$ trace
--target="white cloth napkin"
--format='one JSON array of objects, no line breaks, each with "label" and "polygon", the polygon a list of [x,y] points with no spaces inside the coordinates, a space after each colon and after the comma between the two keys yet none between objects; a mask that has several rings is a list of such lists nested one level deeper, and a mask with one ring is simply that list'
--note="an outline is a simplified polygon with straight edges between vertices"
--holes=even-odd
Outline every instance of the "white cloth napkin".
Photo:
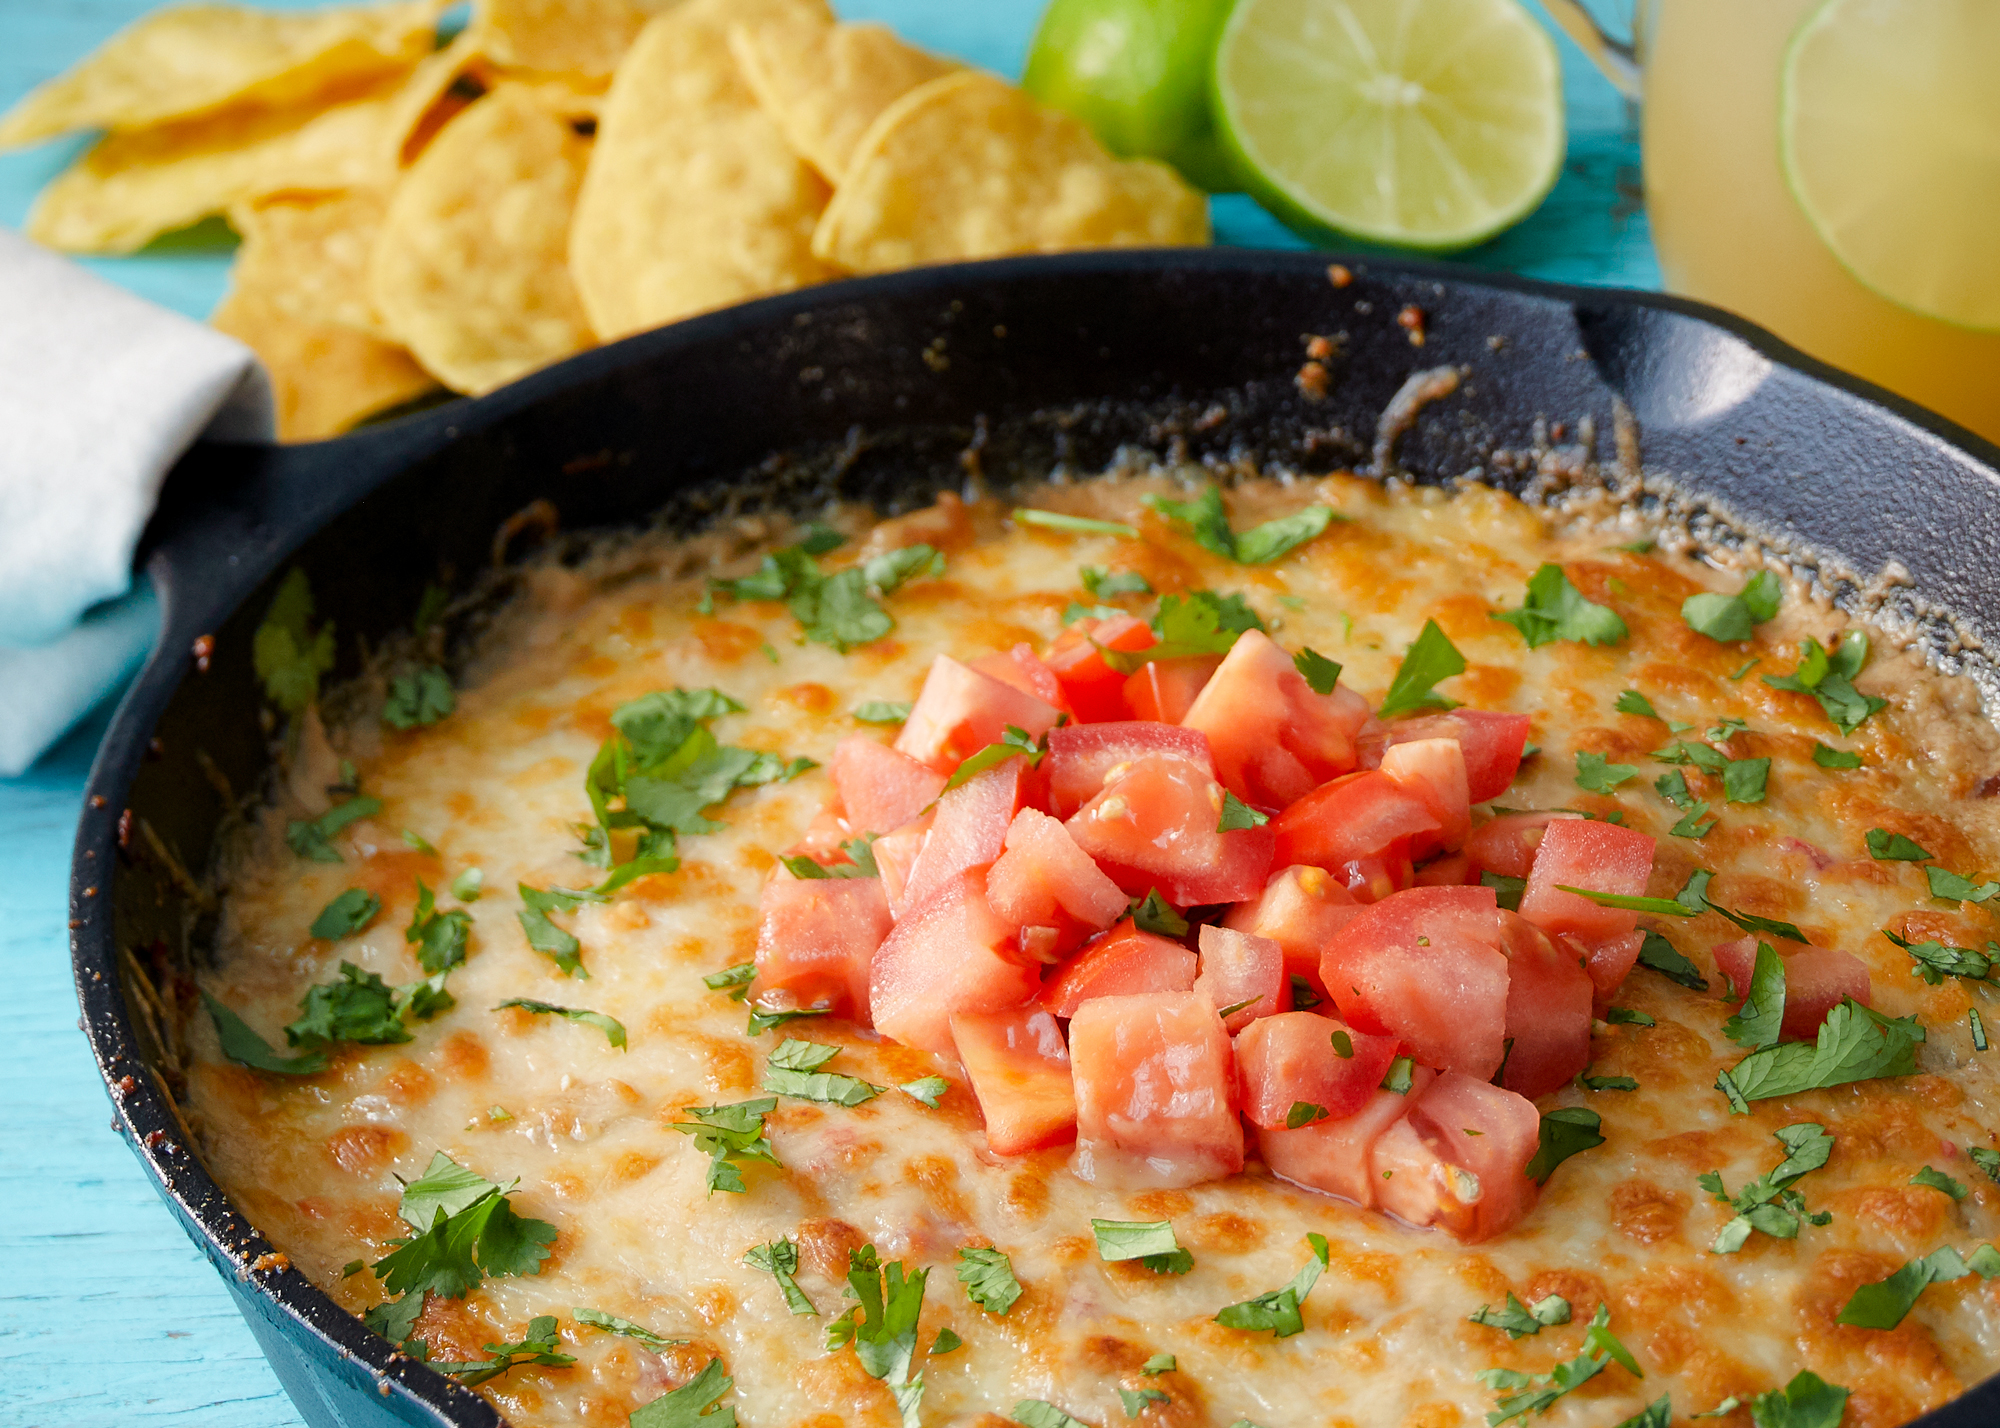
[{"label": "white cloth napkin", "polygon": [[269,380],[248,347],[205,326],[157,307],[0,227],[0,777],[19,773],[138,667],[156,634],[156,607],[149,587],[132,588],[133,553],[170,467],[198,436],[243,440],[271,439],[274,409]]}]

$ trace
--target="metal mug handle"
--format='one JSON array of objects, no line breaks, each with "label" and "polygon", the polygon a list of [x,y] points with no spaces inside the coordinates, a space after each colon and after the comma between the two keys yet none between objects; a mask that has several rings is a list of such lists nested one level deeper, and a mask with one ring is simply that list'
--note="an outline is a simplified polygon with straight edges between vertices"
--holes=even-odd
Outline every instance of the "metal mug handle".
[{"label": "metal mug handle", "polygon": [[1539,0],[1550,17],[1580,48],[1613,85],[1629,100],[1635,103],[1641,98],[1641,63],[1636,42],[1643,20],[1640,13],[1651,7],[1646,0],[1631,8],[1633,40],[1620,39],[1606,30],[1602,22],[1579,0]]}]

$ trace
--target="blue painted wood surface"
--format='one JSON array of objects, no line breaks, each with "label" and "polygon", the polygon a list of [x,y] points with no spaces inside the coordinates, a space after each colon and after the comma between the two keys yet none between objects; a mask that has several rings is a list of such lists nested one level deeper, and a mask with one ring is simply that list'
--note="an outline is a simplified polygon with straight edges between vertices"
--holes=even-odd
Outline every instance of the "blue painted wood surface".
[{"label": "blue painted wood surface", "polygon": [[[293,1428],[298,1422],[209,1266],[192,1250],[110,1124],[110,1110],[78,1030],[66,954],[65,872],[84,778],[102,717],[79,729],[26,777],[0,783],[0,970],[12,1010],[0,1047],[0,1258],[8,1270],[0,1298],[0,1424],[52,1428],[174,1424],[216,1428]],[[1659,279],[1638,197],[1638,151],[1624,103],[1562,39],[1571,151],[1563,176],[1543,208],[1516,229],[1460,260],[1471,265],[1575,283],[1657,288]],[[77,59],[150,5],[147,0],[0,0],[0,108]],[[843,14],[887,20],[918,42],[1011,75],[1019,73],[1041,0],[844,0]],[[157,251],[89,264],[103,275],[176,310],[203,317],[224,291],[227,251]],[[79,140],[0,156],[0,223],[18,228],[37,189],[84,147]],[[1299,247],[1297,240],[1241,197],[1215,201],[1216,240],[1239,245]]]}]

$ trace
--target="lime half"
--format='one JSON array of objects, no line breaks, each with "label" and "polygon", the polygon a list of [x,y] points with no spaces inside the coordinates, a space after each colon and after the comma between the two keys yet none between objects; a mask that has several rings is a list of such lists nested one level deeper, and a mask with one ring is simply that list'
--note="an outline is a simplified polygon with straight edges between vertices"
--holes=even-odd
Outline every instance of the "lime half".
[{"label": "lime half", "polygon": [[1514,0],[1237,0],[1214,57],[1212,109],[1219,134],[1249,189],[1284,222],[1310,236],[1336,235],[1433,251],[1465,248],[1495,235],[1530,213],[1556,182],[1566,146],[1558,54],[1548,33]]},{"label": "lime half", "polygon": [[1780,102],[1780,151],[1791,191],[1820,237],[1860,282],[1891,301],[1950,323],[1985,330],[2000,329],[2000,0],[1930,0],[1892,5],[1879,0],[1828,0],[1799,27],[1785,55]]}]

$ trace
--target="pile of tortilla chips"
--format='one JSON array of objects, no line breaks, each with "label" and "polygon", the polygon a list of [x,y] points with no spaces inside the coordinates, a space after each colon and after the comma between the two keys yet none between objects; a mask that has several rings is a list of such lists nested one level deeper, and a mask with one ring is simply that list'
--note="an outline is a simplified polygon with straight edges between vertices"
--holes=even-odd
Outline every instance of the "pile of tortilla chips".
[{"label": "pile of tortilla chips", "polygon": [[1074,118],[1041,107],[1012,85],[909,46],[882,25],[838,23],[823,0],[475,0],[469,25],[444,44],[437,28],[449,0],[405,0],[298,14],[206,3],[173,6],[138,22],[0,118],[0,148],[90,128],[105,135],[39,196],[28,234],[70,252],[123,253],[217,213],[242,236],[230,291],[212,321],[254,347],[274,373],[285,439],[324,437],[438,388],[478,394],[590,346],[724,305],[841,276],[943,261],[1094,246],[1204,243],[1205,201],[1163,164],[1113,159]]}]

